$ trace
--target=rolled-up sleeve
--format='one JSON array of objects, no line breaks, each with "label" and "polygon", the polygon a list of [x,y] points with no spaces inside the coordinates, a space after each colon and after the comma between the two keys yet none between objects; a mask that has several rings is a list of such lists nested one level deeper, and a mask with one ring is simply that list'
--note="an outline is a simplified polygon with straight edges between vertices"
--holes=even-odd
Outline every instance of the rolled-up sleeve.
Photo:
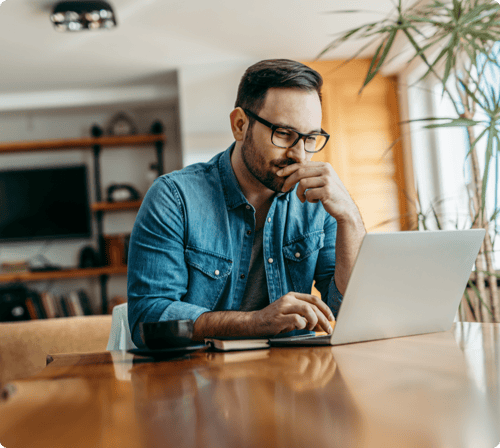
[{"label": "rolled-up sleeve", "polygon": [[335,251],[337,231],[337,223],[335,219],[327,214],[324,227],[325,235],[324,247],[320,250],[317,262],[315,274],[315,286],[321,294],[322,299],[330,308],[335,318],[337,318],[338,313],[343,297],[336,286],[334,277],[335,271],[336,251]]},{"label": "rolled-up sleeve", "polygon": [[129,246],[127,288],[128,298],[128,318],[133,342],[139,347],[144,347],[139,330],[139,322],[154,322],[181,319],[190,319],[194,321],[202,314],[211,310],[194,304],[182,302],[182,298],[186,295],[188,283],[188,271],[184,254],[185,219],[183,206],[174,183],[166,177],[160,177],[155,182],[145,196],[137,216],[131,236]]}]

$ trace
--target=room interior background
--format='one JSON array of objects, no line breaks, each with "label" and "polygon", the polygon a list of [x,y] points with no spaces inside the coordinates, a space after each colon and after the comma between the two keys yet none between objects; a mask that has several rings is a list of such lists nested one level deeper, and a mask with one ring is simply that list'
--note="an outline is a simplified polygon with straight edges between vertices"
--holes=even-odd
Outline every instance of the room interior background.
[{"label": "room interior background", "polygon": [[[418,223],[414,228],[428,231],[430,222],[439,229],[454,228],[484,228],[486,233],[459,310],[460,319],[484,322],[500,322],[500,298],[497,284],[500,277],[495,265],[495,244],[500,226],[499,180],[500,144],[500,92],[497,87],[500,76],[500,6],[488,0],[469,1],[465,0],[418,2],[410,8],[398,0],[395,16],[360,26],[342,33],[323,50],[322,54],[327,54],[347,40],[370,37],[379,45],[369,65],[359,94],[372,83],[386,61],[390,60],[395,38],[406,39],[407,63],[417,60],[423,73],[408,89],[417,87],[426,91],[425,84],[433,86],[432,94],[441,94],[441,103],[446,99],[445,108],[440,103],[438,110],[429,115],[420,115],[406,122],[415,135],[415,124],[419,124],[426,137],[446,149],[451,157],[462,157],[463,177],[462,182],[455,180],[461,191],[450,197],[441,194],[442,188],[435,189],[429,204],[431,215],[423,209],[418,189],[412,197],[406,188],[405,195],[418,212]],[[437,142],[439,130],[454,131],[455,140]],[[343,14],[357,12],[347,9]],[[402,57],[403,50],[397,56]],[[455,214],[449,212],[454,208]]]},{"label": "room interior background", "polygon": [[[329,12],[343,8],[343,2],[337,0],[288,2],[257,1],[251,11],[242,3],[217,0],[208,5],[201,1],[185,2],[158,0],[116,0],[112,2],[118,21],[117,29],[71,33],[57,33],[48,19],[54,1],[8,0],[0,6],[0,63],[5,70],[0,81],[0,138],[1,142],[90,136],[90,128],[95,123],[104,127],[116,112],[126,112],[133,118],[141,132],[147,132],[152,120],[161,119],[167,138],[164,150],[165,170],[170,171],[195,162],[207,160],[232,144],[228,116],[233,107],[239,79],[246,68],[262,58],[286,57],[310,63],[325,76],[325,117],[333,137],[331,150],[319,156],[329,157],[358,204],[370,231],[400,230],[411,225],[411,205],[398,187],[414,188],[415,178],[428,171],[424,165],[433,157],[428,157],[417,166],[409,135],[402,133],[397,123],[409,116],[408,78],[413,73],[404,61],[393,60],[360,98],[356,95],[375,46],[368,47],[360,56],[363,60],[337,71],[331,69],[353,54],[366,42],[348,43],[328,61],[314,62],[315,58],[331,39],[331,34],[386,15],[393,6],[390,1],[380,0],[371,4],[372,12],[340,17]],[[121,148],[102,152],[103,188],[114,182],[132,183],[143,196],[149,185],[148,168],[155,155],[150,148]],[[49,260],[67,267],[76,266],[78,251],[90,241],[4,243],[0,249],[0,263],[28,259],[42,251]],[[45,166],[56,164],[85,163],[92,169],[91,154],[87,151],[68,151],[55,154],[0,155],[2,167]],[[29,284],[39,290],[49,289],[57,295],[80,286],[88,290],[95,311],[99,308],[99,288],[96,280],[47,281]],[[130,231],[136,213],[132,211],[105,215],[105,232],[110,234]],[[126,296],[125,276],[109,278],[108,296]],[[403,141],[382,157],[388,143],[399,136]],[[353,9],[364,9],[365,1],[351,1]],[[432,171],[428,183],[436,182],[440,174]]]}]

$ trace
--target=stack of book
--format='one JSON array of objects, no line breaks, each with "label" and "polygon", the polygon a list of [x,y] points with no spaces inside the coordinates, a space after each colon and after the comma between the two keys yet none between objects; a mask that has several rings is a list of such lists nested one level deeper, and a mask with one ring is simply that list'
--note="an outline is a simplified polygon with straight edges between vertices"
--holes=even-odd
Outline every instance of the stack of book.
[{"label": "stack of book", "polygon": [[36,291],[29,290],[21,286],[11,288],[6,294],[0,294],[0,321],[11,321],[52,318],[72,316],[84,316],[93,314],[89,298],[84,290],[72,291],[69,294],[58,297],[48,291],[40,293]]}]

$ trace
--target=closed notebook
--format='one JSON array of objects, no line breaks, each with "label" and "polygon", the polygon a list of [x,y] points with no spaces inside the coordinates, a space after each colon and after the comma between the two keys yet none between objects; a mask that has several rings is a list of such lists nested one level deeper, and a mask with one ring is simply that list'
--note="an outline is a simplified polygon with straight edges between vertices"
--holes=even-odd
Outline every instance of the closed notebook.
[{"label": "closed notebook", "polygon": [[[241,350],[264,349],[270,347],[269,338],[266,337],[262,338],[250,338],[252,339],[241,337],[229,337],[225,338],[205,338],[205,344],[218,351],[232,351]],[[295,330],[277,335],[270,339],[273,340],[292,337],[316,336],[327,335],[327,332],[316,332],[304,329],[302,330]],[[330,322],[333,328],[335,324],[334,321]]]},{"label": "closed notebook", "polygon": [[268,338],[258,338],[254,339],[236,338],[205,338],[205,344],[209,346],[215,350],[222,351],[248,350],[257,349],[264,349],[269,347]]}]

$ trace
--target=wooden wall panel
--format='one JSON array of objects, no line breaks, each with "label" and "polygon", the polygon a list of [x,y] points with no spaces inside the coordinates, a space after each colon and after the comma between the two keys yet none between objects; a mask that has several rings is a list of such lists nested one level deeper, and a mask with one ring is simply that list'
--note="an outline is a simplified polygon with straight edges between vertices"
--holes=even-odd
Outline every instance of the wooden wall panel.
[{"label": "wooden wall panel", "polygon": [[378,76],[358,95],[370,64],[370,60],[355,60],[340,69],[336,69],[343,61],[304,62],[320,73],[324,78],[323,97],[323,127],[331,136],[329,143],[323,151],[314,156],[313,160],[319,160],[331,163],[358,206],[368,231],[395,231],[407,229],[408,221],[405,216],[407,208],[406,199],[403,191],[405,182],[400,144],[387,151],[392,142],[400,136],[396,79]]}]

